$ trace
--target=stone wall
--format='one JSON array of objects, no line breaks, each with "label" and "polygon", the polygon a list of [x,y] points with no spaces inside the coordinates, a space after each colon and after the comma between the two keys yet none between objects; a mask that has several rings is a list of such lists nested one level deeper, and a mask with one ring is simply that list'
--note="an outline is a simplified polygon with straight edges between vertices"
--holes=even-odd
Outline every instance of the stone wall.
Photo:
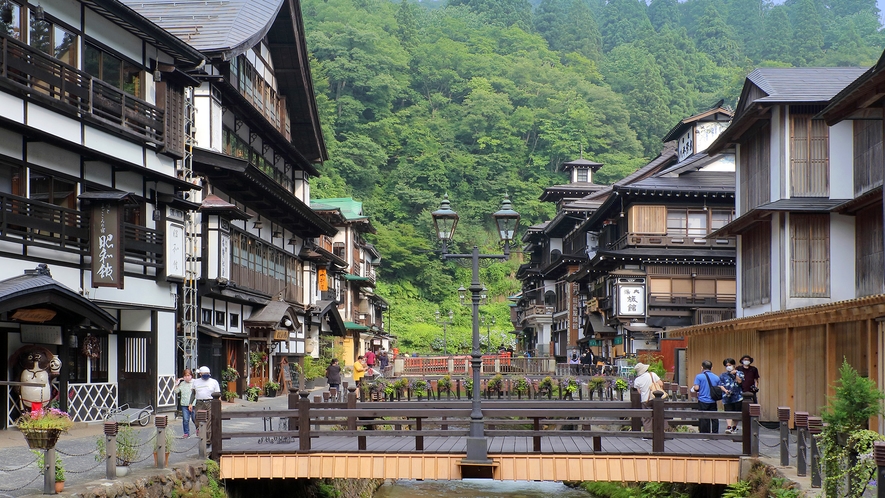
[{"label": "stone wall", "polygon": [[206,464],[202,461],[192,461],[194,462],[177,464],[172,469],[158,469],[154,468],[132,471],[128,476],[112,480],[106,480],[94,481],[70,487],[66,486],[64,490],[60,495],[81,498],[173,498],[173,492],[177,490],[177,495],[181,495],[181,490],[188,491],[198,491],[209,484],[209,477],[206,472]]}]

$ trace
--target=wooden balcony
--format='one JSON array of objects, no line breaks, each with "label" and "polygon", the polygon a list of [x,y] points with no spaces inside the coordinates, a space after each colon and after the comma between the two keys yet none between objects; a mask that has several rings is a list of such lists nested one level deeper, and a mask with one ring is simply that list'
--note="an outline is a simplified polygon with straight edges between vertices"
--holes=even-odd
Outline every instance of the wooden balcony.
[{"label": "wooden balcony", "polygon": [[332,254],[333,250],[333,244],[331,238],[324,235],[317,238],[317,245],[318,247],[327,251]]},{"label": "wooden balcony", "polygon": [[80,117],[121,130],[157,147],[164,145],[164,110],[122,91],[17,40],[0,35],[0,85],[15,91],[24,98],[50,106],[56,111],[76,118]]},{"label": "wooden balcony", "polygon": [[734,308],[736,304],[736,296],[732,294],[721,294],[717,295],[703,294],[676,293],[662,294],[650,293],[648,303],[649,306],[686,307],[696,308],[700,307],[711,308]]},{"label": "wooden balcony", "polygon": [[733,249],[736,247],[736,241],[734,237],[707,239],[702,236],[694,237],[662,235],[654,235],[635,233],[628,233],[621,237],[621,238],[610,244],[610,249],[617,250],[621,250],[630,247],[657,247],[712,248],[717,247]]}]

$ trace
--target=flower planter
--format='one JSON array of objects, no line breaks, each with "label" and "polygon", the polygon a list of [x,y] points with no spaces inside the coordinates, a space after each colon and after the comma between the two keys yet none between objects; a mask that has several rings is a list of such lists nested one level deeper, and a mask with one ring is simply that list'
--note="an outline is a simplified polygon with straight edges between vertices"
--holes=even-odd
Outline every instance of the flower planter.
[{"label": "flower planter", "polygon": [[66,481],[56,481],[55,484],[55,491],[56,493],[60,493],[64,490],[65,482]]},{"label": "flower planter", "polygon": [[55,447],[60,434],[62,431],[59,429],[30,429],[26,430],[23,430],[22,433],[27,441],[30,449],[50,449]]},{"label": "flower planter", "polygon": [[266,391],[266,396],[269,397],[276,397],[277,395],[277,390],[275,389],[267,388]]},{"label": "flower planter", "polygon": [[[170,453],[166,452],[165,454],[164,467],[168,467]],[[157,467],[158,465],[158,454],[156,451],[153,453],[154,461],[154,466]]]},{"label": "flower planter", "polygon": [[127,465],[117,465],[116,468],[116,476],[119,477],[124,477],[129,474],[131,468]]}]

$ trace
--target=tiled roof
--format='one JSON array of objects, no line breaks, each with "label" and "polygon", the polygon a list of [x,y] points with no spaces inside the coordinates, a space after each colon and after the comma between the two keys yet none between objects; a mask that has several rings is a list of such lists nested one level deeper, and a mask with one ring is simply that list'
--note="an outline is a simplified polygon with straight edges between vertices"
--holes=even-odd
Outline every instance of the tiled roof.
[{"label": "tiled roof", "polygon": [[746,78],[768,95],[754,101],[758,102],[823,102],[828,101],[865,72],[869,68],[851,67],[827,67],[825,68],[756,68]]}]

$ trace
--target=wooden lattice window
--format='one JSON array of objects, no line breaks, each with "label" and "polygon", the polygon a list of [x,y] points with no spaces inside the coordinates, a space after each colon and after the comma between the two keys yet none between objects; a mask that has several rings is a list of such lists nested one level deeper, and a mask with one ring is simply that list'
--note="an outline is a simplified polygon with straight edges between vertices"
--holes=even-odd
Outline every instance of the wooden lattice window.
[{"label": "wooden lattice window", "polygon": [[764,304],[770,302],[771,296],[771,231],[770,222],[763,222],[744,233],[741,237],[741,261],[742,295],[742,305],[746,307]]},{"label": "wooden lattice window", "polygon": [[876,119],[853,121],[854,133],[854,192],[857,196],[875,187],[883,184],[883,170],[882,165],[885,160],[883,156],[883,121]]},{"label": "wooden lattice window", "polygon": [[790,124],[791,141],[790,146],[790,188],[791,196],[798,197],[829,197],[829,149],[828,126],[822,119],[812,119],[815,114],[807,113],[793,113],[791,107]]},{"label": "wooden lattice window", "polygon": [[771,131],[769,123],[765,123],[748,135],[747,139],[740,144],[740,208],[742,214],[760,205],[770,201],[770,155]]},{"label": "wooden lattice window", "polygon": [[855,230],[856,237],[856,295],[860,297],[885,293],[885,272],[881,269],[885,268],[885,243],[883,243],[883,212],[881,204],[857,212]]},{"label": "wooden lattice window", "polygon": [[667,210],[666,206],[647,205],[634,205],[629,208],[629,233],[645,234],[664,235],[667,233]]},{"label": "wooden lattice window", "polygon": [[830,292],[829,277],[830,269],[829,256],[830,216],[826,214],[812,214],[808,215],[790,214],[791,260],[791,270],[790,281],[791,297],[829,297]]}]

